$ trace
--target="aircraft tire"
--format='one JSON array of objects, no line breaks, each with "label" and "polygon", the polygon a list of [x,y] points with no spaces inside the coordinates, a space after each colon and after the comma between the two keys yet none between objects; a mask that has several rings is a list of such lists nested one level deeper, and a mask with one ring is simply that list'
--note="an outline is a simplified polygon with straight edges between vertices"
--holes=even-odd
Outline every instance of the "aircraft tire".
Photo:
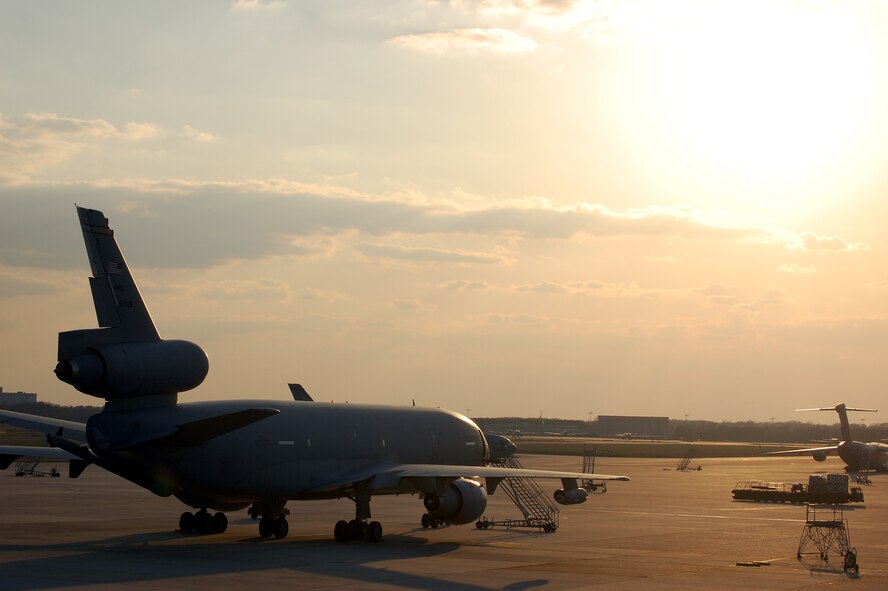
[{"label": "aircraft tire", "polygon": [[195,531],[200,534],[204,534],[213,533],[214,529],[213,518],[207,511],[202,509],[202,510],[195,514]]},{"label": "aircraft tire", "polygon": [[427,528],[430,527],[430,522],[429,517],[430,517],[428,513],[424,513],[421,518],[421,524],[423,528]]},{"label": "aircraft tire", "polygon": [[347,521],[343,520],[338,520],[334,527],[334,538],[336,542],[347,542],[349,537],[349,525]]},{"label": "aircraft tire", "polygon": [[195,524],[195,519],[194,514],[188,511],[182,513],[179,519],[179,530],[184,533],[193,533]]},{"label": "aircraft tire", "polygon": [[228,520],[226,515],[222,512],[218,512],[213,515],[213,531],[216,533],[223,533],[227,530],[228,524]]},{"label": "aircraft tire", "polygon": [[271,517],[263,516],[259,522],[259,533],[260,537],[265,538],[270,538],[273,534],[273,521]]},{"label": "aircraft tire", "polygon": [[439,527],[439,520],[433,515],[429,515],[429,526],[434,529]]},{"label": "aircraft tire", "polygon": [[372,521],[369,525],[369,541],[375,543],[382,542],[383,530],[381,523],[377,521]]},{"label": "aircraft tire", "polygon": [[288,533],[289,529],[289,525],[287,520],[282,516],[274,520],[273,525],[273,534],[276,539],[281,539],[286,537]]},{"label": "aircraft tire", "polygon": [[484,528],[484,523],[480,520],[478,520],[475,525],[476,529],[480,530]]}]

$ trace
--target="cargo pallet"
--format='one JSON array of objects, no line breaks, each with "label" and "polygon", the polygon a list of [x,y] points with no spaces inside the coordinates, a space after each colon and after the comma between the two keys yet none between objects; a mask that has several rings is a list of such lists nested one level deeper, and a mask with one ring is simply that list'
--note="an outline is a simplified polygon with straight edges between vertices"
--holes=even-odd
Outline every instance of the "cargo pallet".
[{"label": "cargo pallet", "polygon": [[832,474],[822,475],[817,474],[809,476],[809,484],[797,483],[769,482],[753,481],[738,483],[732,491],[732,495],[735,500],[746,500],[762,502],[815,503],[828,504],[839,504],[864,501],[863,490],[859,487],[848,487],[849,477],[845,474]]}]

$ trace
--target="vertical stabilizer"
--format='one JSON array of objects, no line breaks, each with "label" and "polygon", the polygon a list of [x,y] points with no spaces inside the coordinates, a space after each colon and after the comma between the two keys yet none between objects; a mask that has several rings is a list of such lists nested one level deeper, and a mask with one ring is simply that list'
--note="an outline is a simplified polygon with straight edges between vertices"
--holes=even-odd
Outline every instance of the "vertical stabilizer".
[{"label": "vertical stabilizer", "polygon": [[77,211],[80,221],[92,274],[89,280],[99,326],[118,329],[120,342],[147,342],[160,340],[158,333],[114,236],[114,232],[110,228],[108,219],[100,211],[77,207]]}]

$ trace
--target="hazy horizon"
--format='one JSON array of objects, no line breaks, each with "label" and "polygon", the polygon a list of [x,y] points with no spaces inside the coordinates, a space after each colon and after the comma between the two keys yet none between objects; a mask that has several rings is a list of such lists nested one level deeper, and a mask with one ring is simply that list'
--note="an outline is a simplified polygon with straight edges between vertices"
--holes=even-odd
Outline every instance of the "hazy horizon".
[{"label": "hazy horizon", "polygon": [[888,237],[885,232],[888,144],[888,2],[577,0],[392,1],[376,3],[237,0],[232,2],[54,3],[40,1],[0,5],[0,334],[0,387],[38,393],[42,401],[71,405],[101,404],[55,379],[57,332],[96,326],[87,280],[89,269],[73,204],[105,211],[162,336],[195,341],[210,355],[208,380],[178,399],[288,398],[287,382],[300,382],[318,400],[439,406],[476,416],[654,415],[707,420],[836,421],[835,413],[795,414],[794,409],[839,404],[878,409],[865,423],[880,423],[888,350]]}]

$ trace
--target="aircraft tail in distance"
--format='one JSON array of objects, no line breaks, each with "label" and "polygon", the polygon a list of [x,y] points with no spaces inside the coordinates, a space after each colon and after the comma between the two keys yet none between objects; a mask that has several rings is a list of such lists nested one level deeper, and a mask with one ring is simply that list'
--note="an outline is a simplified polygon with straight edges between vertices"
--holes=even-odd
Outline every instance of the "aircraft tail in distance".
[{"label": "aircraft tail in distance", "polygon": [[852,441],[850,425],[847,415],[847,411],[862,412],[877,412],[877,409],[851,408],[847,407],[843,402],[833,407],[810,408],[800,409],[795,409],[798,411],[834,411],[838,413],[841,427],[842,441]]}]

